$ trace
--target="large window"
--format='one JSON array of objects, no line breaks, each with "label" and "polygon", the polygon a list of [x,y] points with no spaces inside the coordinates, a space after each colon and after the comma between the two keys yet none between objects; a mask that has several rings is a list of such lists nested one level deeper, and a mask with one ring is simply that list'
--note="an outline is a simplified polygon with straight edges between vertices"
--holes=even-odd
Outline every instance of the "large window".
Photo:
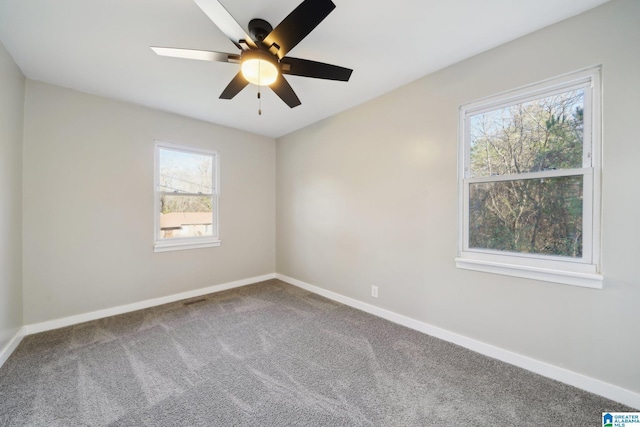
[{"label": "large window", "polygon": [[465,105],[461,109],[459,177],[461,201],[459,254],[456,260],[458,267],[569,284],[600,288],[602,281],[599,268],[600,180],[600,108],[599,67],[558,78],[515,91]]},{"label": "large window", "polygon": [[164,251],[219,246],[218,229],[218,157],[217,152],[166,143],[156,142],[155,150],[155,252]]}]

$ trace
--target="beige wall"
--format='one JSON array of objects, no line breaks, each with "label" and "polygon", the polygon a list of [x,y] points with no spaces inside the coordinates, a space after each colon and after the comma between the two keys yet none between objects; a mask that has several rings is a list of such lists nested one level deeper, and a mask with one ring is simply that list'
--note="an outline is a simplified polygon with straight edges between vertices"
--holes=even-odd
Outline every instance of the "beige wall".
[{"label": "beige wall", "polygon": [[[275,270],[274,235],[275,213],[275,140],[268,138],[28,80],[26,86],[24,152],[24,322],[29,324],[126,304],[271,273]],[[220,152],[220,247],[159,253],[153,253],[153,151],[155,139],[216,150]]]},{"label": "beige wall", "polygon": [[[365,104],[277,140],[277,272],[409,317],[640,393],[640,319],[640,275],[637,269],[640,237],[638,184],[631,178],[640,158],[640,141],[637,130],[640,89],[640,1],[618,0],[437,72]],[[455,268],[458,211],[457,152],[458,109],[460,104],[596,64],[602,64],[604,100],[603,249],[604,290],[596,290],[462,270]],[[379,285],[379,299],[370,298],[370,285]]]},{"label": "beige wall", "polygon": [[22,326],[23,315],[22,308],[22,148],[24,97],[25,79],[2,44],[0,44],[0,351]]}]

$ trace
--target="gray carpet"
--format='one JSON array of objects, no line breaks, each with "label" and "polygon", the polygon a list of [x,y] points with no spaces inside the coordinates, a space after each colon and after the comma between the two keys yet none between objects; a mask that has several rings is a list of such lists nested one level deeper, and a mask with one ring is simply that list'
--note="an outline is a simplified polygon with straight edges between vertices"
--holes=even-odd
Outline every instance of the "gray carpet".
[{"label": "gray carpet", "polygon": [[178,302],[26,337],[0,371],[0,426],[238,426],[495,426],[601,426],[601,411],[632,411],[627,407],[478,354],[334,302],[276,280],[192,299],[193,304]]}]

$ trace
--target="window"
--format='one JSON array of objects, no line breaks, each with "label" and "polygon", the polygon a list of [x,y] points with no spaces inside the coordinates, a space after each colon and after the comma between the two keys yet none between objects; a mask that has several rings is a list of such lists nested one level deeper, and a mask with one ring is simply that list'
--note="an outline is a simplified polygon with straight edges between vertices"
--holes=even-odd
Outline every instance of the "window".
[{"label": "window", "polygon": [[599,68],[592,68],[462,106],[460,120],[459,174],[460,194],[460,233],[457,266],[462,268],[595,288],[602,288],[599,262],[600,222],[600,93]]},{"label": "window", "polygon": [[218,229],[218,156],[217,152],[160,142],[155,143],[155,252],[219,246]]}]

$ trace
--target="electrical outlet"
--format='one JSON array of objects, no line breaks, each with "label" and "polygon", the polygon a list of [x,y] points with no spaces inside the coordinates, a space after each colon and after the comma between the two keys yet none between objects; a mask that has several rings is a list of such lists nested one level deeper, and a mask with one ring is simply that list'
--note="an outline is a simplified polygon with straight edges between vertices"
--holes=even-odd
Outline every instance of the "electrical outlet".
[{"label": "electrical outlet", "polygon": [[371,286],[371,296],[375,298],[378,298],[378,287],[376,286]]}]

